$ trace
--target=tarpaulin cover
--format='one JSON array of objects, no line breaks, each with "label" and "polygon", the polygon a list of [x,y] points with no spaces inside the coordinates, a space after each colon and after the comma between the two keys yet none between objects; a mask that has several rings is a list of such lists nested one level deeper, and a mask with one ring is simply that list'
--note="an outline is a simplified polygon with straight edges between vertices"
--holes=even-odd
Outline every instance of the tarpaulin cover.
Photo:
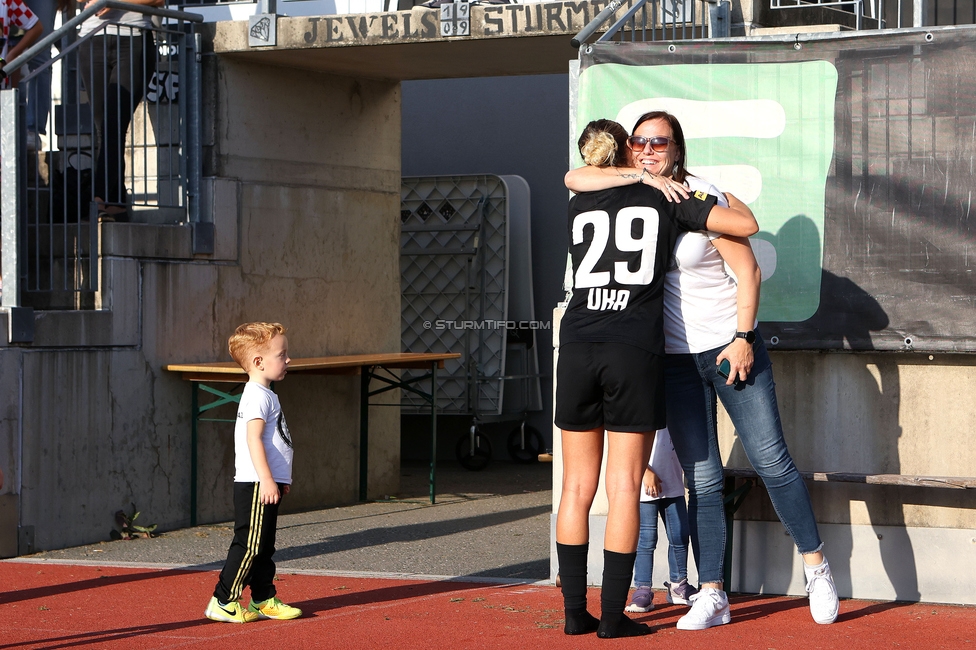
[{"label": "tarpaulin cover", "polygon": [[[976,28],[967,26],[921,30],[890,30],[821,36],[804,35],[762,40],[733,39],[637,43],[598,43],[582,49],[576,122],[580,130],[591,119],[612,118],[631,130],[637,117],[650,110],[666,109],[679,117],[687,138],[689,170],[750,204],[762,229],[751,241],[763,271],[760,328],[772,349],[859,349],[976,352],[976,217],[972,217],[976,148]],[[582,164],[573,146],[573,165]]]}]

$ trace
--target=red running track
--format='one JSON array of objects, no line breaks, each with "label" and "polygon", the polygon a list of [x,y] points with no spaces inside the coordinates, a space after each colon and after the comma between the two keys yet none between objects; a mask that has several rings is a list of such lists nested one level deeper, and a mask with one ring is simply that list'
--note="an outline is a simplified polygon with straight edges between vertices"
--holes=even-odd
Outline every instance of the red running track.
[{"label": "red running track", "polygon": [[[264,621],[243,625],[210,622],[202,616],[217,577],[216,572],[127,568],[0,561],[0,650],[72,648],[205,648],[213,650],[224,648],[411,648],[440,649],[647,648],[668,644],[677,650],[835,648],[850,650],[885,648],[976,648],[976,608],[847,600],[842,602],[839,621],[823,627],[810,619],[805,598],[744,596],[733,597],[733,624],[696,632],[677,631],[674,622],[688,608],[664,604],[651,613],[632,616],[656,629],[654,634],[639,639],[601,640],[592,635],[569,638],[562,633],[561,596],[557,588],[541,585],[517,585],[283,574],[277,578],[280,598],[305,610],[304,618],[292,621]],[[599,613],[599,590],[590,590],[590,612]]]}]

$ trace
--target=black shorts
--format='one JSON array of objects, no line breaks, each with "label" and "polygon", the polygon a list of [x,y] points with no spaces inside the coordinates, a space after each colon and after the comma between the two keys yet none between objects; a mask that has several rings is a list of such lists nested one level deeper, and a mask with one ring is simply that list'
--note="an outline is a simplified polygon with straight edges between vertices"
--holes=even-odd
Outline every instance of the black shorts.
[{"label": "black shorts", "polygon": [[556,374],[555,425],[561,429],[575,431],[598,429],[621,432],[651,432],[665,427],[664,357],[627,344],[603,342],[599,343],[573,342],[560,346]]}]

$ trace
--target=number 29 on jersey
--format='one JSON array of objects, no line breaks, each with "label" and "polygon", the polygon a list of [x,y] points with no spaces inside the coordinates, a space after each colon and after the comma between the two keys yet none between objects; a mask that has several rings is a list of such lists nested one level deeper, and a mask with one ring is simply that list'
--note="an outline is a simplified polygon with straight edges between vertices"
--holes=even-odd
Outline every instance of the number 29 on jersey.
[{"label": "number 29 on jersey", "polygon": [[[593,234],[589,246],[575,272],[573,285],[577,289],[588,289],[587,308],[593,310],[624,310],[629,302],[631,291],[626,289],[609,289],[611,282],[621,285],[648,286],[654,279],[658,237],[659,215],[656,209],[644,206],[629,206],[619,210],[614,221],[606,211],[598,210],[581,213],[574,218],[572,229],[572,244],[577,245],[584,243],[584,228],[592,226]],[[639,253],[637,268],[633,271],[633,254],[625,257],[625,253]],[[595,271],[596,267],[613,270]],[[612,230],[613,242],[609,242]],[[635,230],[641,235],[634,237]]]}]

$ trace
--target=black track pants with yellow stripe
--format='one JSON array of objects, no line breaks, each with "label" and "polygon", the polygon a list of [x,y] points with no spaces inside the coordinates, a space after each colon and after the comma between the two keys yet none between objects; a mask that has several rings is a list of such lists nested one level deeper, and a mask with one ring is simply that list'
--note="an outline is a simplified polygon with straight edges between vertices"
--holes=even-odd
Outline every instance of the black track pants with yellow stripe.
[{"label": "black track pants with yellow stripe", "polygon": [[[250,586],[252,601],[263,601],[276,595],[274,584],[275,564],[272,559],[275,549],[276,526],[279,504],[261,505],[260,500],[260,483],[234,483],[235,534],[214,592],[218,600],[225,603],[239,600],[245,586]],[[279,484],[279,490],[283,490],[284,485]]]}]

